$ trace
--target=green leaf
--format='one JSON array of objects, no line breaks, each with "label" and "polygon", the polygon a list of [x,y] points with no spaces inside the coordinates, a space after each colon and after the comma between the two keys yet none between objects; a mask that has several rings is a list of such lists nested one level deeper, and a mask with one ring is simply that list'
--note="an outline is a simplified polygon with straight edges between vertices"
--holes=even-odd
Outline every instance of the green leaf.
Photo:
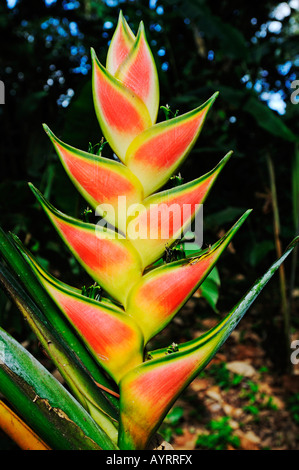
[{"label": "green leaf", "polygon": [[290,142],[298,142],[298,138],[288,127],[284,122],[282,118],[278,116],[275,112],[268,107],[266,103],[260,101],[257,94],[251,91],[243,89],[245,91],[236,90],[230,87],[224,86],[218,86],[221,96],[231,105],[237,108],[242,106],[242,111],[249,113],[255,120],[258,126],[276,137],[278,137]]},{"label": "green leaf", "polygon": [[115,424],[109,416],[114,415],[114,422],[116,419],[115,410],[109,404],[100,390],[83,367],[67,346],[59,337],[45,318],[42,313],[6,268],[0,263],[0,281],[2,286],[13,300],[36,335],[45,351],[51,358],[75,396],[88,411],[93,418],[107,433],[112,439],[117,440],[117,433]]},{"label": "green leaf", "polygon": [[295,151],[293,159],[292,174],[292,189],[293,209],[293,213],[295,230],[299,230],[299,145],[295,145]]},{"label": "green leaf", "polygon": [[[194,28],[194,34],[199,34],[196,29],[205,35],[209,40],[218,41],[217,53],[229,58],[243,60],[248,56],[248,49],[245,38],[242,32],[233,26],[231,22],[225,22],[220,17],[213,14],[208,6],[207,2],[205,3],[197,1],[192,3],[188,0],[177,2],[176,8],[184,18],[193,18],[192,24]],[[166,0],[167,3],[173,6],[172,0]]]},{"label": "green leaf", "polygon": [[171,411],[167,414],[166,419],[167,423],[168,423],[175,426],[176,425],[178,424],[184,413],[184,412],[183,408],[179,406],[174,406]]},{"label": "green leaf", "polygon": [[264,240],[260,242],[256,242],[252,247],[249,254],[249,262],[251,266],[257,266],[262,259],[271,251],[275,249],[274,242],[271,240]]},{"label": "green leaf", "polygon": [[245,208],[233,207],[227,207],[227,208],[217,212],[213,213],[205,218],[205,224],[207,227],[211,227],[215,226],[218,227],[223,225],[224,224],[229,223],[234,219],[238,217],[245,212]]},{"label": "green leaf", "polygon": [[26,422],[51,448],[59,450],[106,450],[117,449],[114,444],[70,393],[23,347],[0,327],[0,391]]},{"label": "green leaf", "polygon": [[219,312],[216,305],[219,297],[219,293],[220,279],[218,269],[215,267],[210,273],[200,287],[200,292],[202,297],[206,299],[206,300],[215,312],[217,313]]},{"label": "green leaf", "polygon": [[287,141],[294,142],[298,141],[298,137],[296,137],[293,133],[286,125],[281,118],[276,115],[265,103],[260,102],[256,96],[251,96],[244,104],[243,110],[248,112],[254,117],[260,127],[264,129],[270,133]]}]

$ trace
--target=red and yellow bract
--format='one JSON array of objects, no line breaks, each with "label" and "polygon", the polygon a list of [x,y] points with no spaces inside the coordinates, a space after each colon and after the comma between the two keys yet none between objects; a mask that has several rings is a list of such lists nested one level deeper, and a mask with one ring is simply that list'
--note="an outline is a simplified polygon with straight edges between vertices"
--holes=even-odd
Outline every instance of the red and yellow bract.
[{"label": "red and yellow bract", "polygon": [[[136,137],[129,146],[125,158],[125,163],[139,179],[143,185],[145,197],[159,188],[168,181],[177,167],[183,163],[185,157],[187,156],[199,135],[204,123],[207,114],[218,94],[216,93],[208,101],[198,108],[190,112],[183,115],[164,122],[159,123],[147,129]],[[161,157],[160,148],[163,148],[163,157]]]}]

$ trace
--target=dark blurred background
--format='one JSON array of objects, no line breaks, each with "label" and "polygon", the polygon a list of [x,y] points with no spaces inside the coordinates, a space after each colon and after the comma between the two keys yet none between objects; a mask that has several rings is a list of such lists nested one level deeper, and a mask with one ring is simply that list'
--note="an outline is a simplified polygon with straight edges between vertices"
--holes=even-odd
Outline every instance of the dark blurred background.
[{"label": "dark blurred background", "polygon": [[[45,266],[66,282],[79,285],[87,282],[81,269],[71,256],[40,209],[27,185],[28,180],[33,182],[57,208],[68,214],[81,218],[86,205],[68,179],[42,127],[42,123],[48,124],[55,134],[68,143],[84,150],[100,142],[102,136],[92,104],[90,47],[94,47],[100,60],[105,63],[107,49],[121,9],[135,33],[142,19],[156,62],[160,81],[161,105],[167,105],[181,114],[198,106],[218,90],[220,94],[208,116],[203,130],[194,149],[180,170],[184,181],[189,181],[211,169],[230,150],[234,151],[233,157],[220,176],[204,207],[204,247],[216,241],[247,208],[254,208],[253,212],[219,263],[220,285],[218,308],[223,313],[235,303],[280,254],[298,231],[299,183],[298,124],[299,97],[296,93],[299,60],[298,55],[298,0],[280,1],[182,0],[119,1],[115,0],[2,0],[0,7],[0,79],[5,83],[5,105],[0,105],[1,151],[0,176],[0,224],[6,230],[15,232]],[[283,334],[283,309],[287,308],[292,328],[298,328],[298,267],[296,254],[284,264],[284,271],[273,280],[259,299],[259,313],[252,320],[269,341],[269,353],[280,345],[280,339]],[[0,324],[23,341],[28,332],[20,315],[1,291],[0,296]],[[104,155],[109,156],[109,148],[104,146]],[[159,120],[165,119],[161,110]]]}]

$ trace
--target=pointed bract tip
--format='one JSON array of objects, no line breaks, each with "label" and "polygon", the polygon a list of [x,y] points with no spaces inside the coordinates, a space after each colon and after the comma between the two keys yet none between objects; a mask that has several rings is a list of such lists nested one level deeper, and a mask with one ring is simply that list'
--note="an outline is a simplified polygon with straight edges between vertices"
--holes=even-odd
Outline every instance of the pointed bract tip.
[{"label": "pointed bract tip", "polygon": [[28,185],[30,189],[36,198],[37,196],[38,198],[38,192],[37,188],[32,184],[34,183],[28,182]]},{"label": "pointed bract tip", "polygon": [[139,24],[138,33],[140,30],[140,35],[141,33],[145,33],[145,31],[144,22],[141,20]]},{"label": "pointed bract tip", "polygon": [[246,218],[250,215],[253,210],[251,207],[250,209],[246,210],[243,215],[242,217],[241,215],[240,221],[243,217],[244,218],[244,222]]},{"label": "pointed bract tip", "polygon": [[59,144],[64,145],[64,144],[53,132],[46,124],[43,124],[43,127],[46,133],[55,147],[56,144]]},{"label": "pointed bract tip", "polygon": [[286,252],[293,250],[299,241],[299,236],[296,236],[287,247],[285,251]]},{"label": "pointed bract tip", "polygon": [[35,195],[38,190],[37,189],[33,184],[34,183],[28,182],[28,185],[31,190]]},{"label": "pointed bract tip", "polygon": [[129,30],[130,31],[131,29],[122,11],[123,10],[120,10],[118,20],[117,26],[121,25],[122,23],[122,25],[125,30]]},{"label": "pointed bract tip", "polygon": [[44,198],[44,197],[40,191],[30,182],[29,181],[28,185],[31,190],[37,199],[41,202],[41,201],[45,201],[47,204],[47,202]]},{"label": "pointed bract tip", "polygon": [[194,111],[200,112],[203,110],[205,110],[206,114],[209,111],[219,94],[219,92],[216,92],[202,104],[193,110]]},{"label": "pointed bract tip", "polygon": [[53,139],[56,140],[56,138],[54,134],[48,126],[47,124],[43,123],[42,125],[44,130],[51,140]]},{"label": "pointed bract tip", "polygon": [[299,241],[299,236],[296,236],[293,241],[292,244],[295,243],[293,244],[297,244]]},{"label": "pointed bract tip", "polygon": [[119,11],[118,24],[122,23],[125,27],[127,25],[127,21],[124,15],[122,10]]},{"label": "pointed bract tip", "polygon": [[217,176],[229,160],[231,157],[233,153],[233,151],[229,151],[219,162],[206,176],[214,174],[217,174]]},{"label": "pointed bract tip", "polygon": [[145,29],[143,21],[140,21],[136,36],[136,44],[142,37],[146,39]]},{"label": "pointed bract tip", "polygon": [[226,164],[231,157],[233,153],[232,149],[231,151],[227,152],[227,153],[223,158],[220,163],[222,165]]},{"label": "pointed bract tip", "polygon": [[249,209],[244,212],[244,213],[239,219],[236,223],[235,225],[239,224],[239,223],[243,224],[247,218],[253,210],[254,209]]},{"label": "pointed bract tip", "polygon": [[48,128],[47,124],[43,123],[42,126],[46,133],[48,134],[50,131],[49,126]]},{"label": "pointed bract tip", "polygon": [[[234,234],[243,224],[252,211],[252,209],[249,209],[245,211],[243,215],[240,216],[240,217],[228,231],[224,236],[222,239],[231,239]],[[216,243],[218,243],[217,241]]]},{"label": "pointed bract tip", "polygon": [[98,59],[97,58],[96,53],[93,47],[91,47],[90,50],[91,59],[94,60]]},{"label": "pointed bract tip", "polygon": [[210,101],[211,106],[217,98],[219,94],[219,91],[216,92],[212,95],[208,101]]},{"label": "pointed bract tip", "polygon": [[92,65],[95,68],[94,66],[96,66],[103,71],[104,70],[106,70],[102,64],[101,63],[94,49],[95,48],[91,48],[90,50]]}]

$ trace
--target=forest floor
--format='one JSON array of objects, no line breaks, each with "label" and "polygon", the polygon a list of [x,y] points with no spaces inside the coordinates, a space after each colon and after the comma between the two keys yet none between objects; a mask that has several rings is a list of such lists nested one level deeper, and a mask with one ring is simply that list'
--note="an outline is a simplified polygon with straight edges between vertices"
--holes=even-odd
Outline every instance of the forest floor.
[{"label": "forest floor", "polygon": [[[251,313],[243,318],[239,325],[206,368],[198,375],[175,404],[167,416],[160,431],[167,442],[171,444],[175,450],[193,450],[197,449],[226,450],[292,450],[299,449],[299,365],[292,366],[291,372],[278,372],[273,361],[269,357],[262,334],[254,327],[255,317],[258,313],[258,308],[252,308]],[[194,314],[199,306],[196,298],[191,298],[179,317],[175,318],[173,334],[184,335],[183,323],[188,325],[188,316],[195,327],[188,331],[193,331],[192,337],[198,336],[218,323],[219,319],[216,314],[194,323]],[[299,339],[299,332],[292,331],[292,339]],[[276,351],[282,355],[280,344]]]}]

